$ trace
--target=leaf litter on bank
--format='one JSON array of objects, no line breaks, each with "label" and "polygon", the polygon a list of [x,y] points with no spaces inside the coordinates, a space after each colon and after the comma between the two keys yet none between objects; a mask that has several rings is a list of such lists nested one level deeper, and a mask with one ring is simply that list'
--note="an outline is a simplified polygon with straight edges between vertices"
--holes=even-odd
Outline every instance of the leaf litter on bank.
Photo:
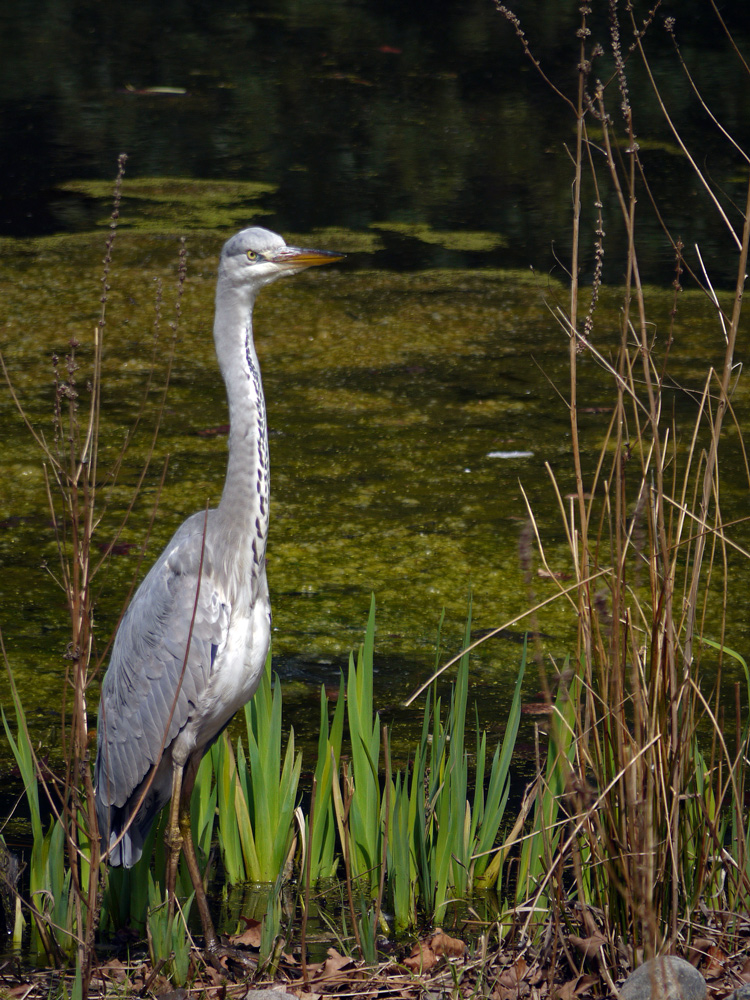
[{"label": "leaf litter on bank", "polygon": [[[307,982],[303,981],[300,963],[294,956],[283,956],[275,979],[260,979],[252,984],[253,989],[273,989],[292,994],[303,1000],[316,1000],[323,996],[410,999],[481,996],[496,1000],[522,1000],[527,997],[539,1000],[586,1000],[610,994],[599,972],[593,948],[580,948],[585,939],[570,935],[542,955],[529,946],[489,948],[485,938],[470,946],[437,928],[417,941],[402,961],[390,959],[374,967],[330,947],[325,961],[307,964]],[[750,981],[750,928],[742,928],[743,933],[732,930],[731,939],[719,929],[714,937],[695,939],[703,947],[693,948],[687,956],[708,981],[708,1000],[724,1000],[739,986]],[[141,961],[125,962],[118,958],[109,958],[101,962],[89,995],[92,1000],[110,995],[164,997],[174,989],[162,975],[153,976],[151,964]],[[0,963],[0,996],[36,1000],[69,993],[75,977],[48,970],[22,970],[17,958]],[[194,975],[184,996],[203,996],[211,1000],[240,1000],[246,996],[250,983],[246,978],[238,982],[204,965],[198,951],[193,952]],[[625,964],[619,969],[608,970],[613,982],[622,981],[632,970]],[[413,959],[423,957],[421,968]]]}]

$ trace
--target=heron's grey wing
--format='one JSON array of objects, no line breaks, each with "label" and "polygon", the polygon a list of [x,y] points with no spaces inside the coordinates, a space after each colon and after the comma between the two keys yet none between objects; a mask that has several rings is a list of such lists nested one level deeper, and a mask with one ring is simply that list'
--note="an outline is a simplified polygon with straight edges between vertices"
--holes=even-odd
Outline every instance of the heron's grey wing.
[{"label": "heron's grey wing", "polygon": [[[186,520],[139,587],[118,629],[100,699],[96,777],[97,795],[103,807],[123,807],[160,756],[186,724],[208,683],[215,658],[227,638],[230,610],[215,575],[208,543],[203,543],[204,514]],[[197,582],[203,549],[203,563],[200,589]]]}]

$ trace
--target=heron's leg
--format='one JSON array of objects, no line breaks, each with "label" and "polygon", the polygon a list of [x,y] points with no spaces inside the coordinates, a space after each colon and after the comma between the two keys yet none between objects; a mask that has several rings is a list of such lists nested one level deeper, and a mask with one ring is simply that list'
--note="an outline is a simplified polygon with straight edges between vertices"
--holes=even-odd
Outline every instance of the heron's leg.
[{"label": "heron's leg", "polygon": [[169,917],[174,914],[175,906],[175,892],[177,872],[182,844],[182,838],[179,821],[183,779],[183,768],[175,766],[173,770],[172,791],[170,805],[168,826],[165,835],[165,841],[167,848],[167,861],[166,884]]},{"label": "heron's leg", "polygon": [[204,954],[209,963],[224,974],[228,968],[220,962],[221,957],[226,957],[244,971],[255,968],[257,964],[250,955],[244,954],[237,949],[220,943],[213,924],[192,836],[191,821],[191,796],[200,760],[199,756],[194,756],[186,767],[182,787],[179,821],[182,849],[193,886],[205,941]]},{"label": "heron's leg", "polygon": [[180,815],[180,823],[183,840],[183,851],[194,889],[205,941],[204,952],[205,959],[220,972],[227,973],[227,966],[222,963],[221,958],[229,959],[244,974],[249,970],[257,968],[257,963],[250,954],[244,954],[236,948],[221,944],[216,933],[211,916],[192,837],[188,797],[187,807],[182,809]]},{"label": "heron's leg", "polygon": [[195,897],[201,921],[204,937],[205,947],[208,952],[215,952],[218,948],[219,943],[211,917],[202,877],[192,837],[190,809],[188,804],[188,809],[182,809],[180,813],[180,827],[182,838],[182,849],[195,893]]},{"label": "heron's leg", "polygon": [[179,809],[179,826],[182,849],[193,886],[204,935],[206,949],[211,953],[218,948],[218,940],[210,914],[204,886],[192,837],[191,816],[191,799],[200,760],[199,755],[195,755],[187,764],[183,781]]}]

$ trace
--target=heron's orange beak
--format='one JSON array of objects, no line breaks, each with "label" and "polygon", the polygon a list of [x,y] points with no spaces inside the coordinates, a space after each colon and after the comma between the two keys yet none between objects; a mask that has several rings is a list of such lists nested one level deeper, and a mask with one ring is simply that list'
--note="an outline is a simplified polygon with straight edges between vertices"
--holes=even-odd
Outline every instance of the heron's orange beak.
[{"label": "heron's orange beak", "polygon": [[343,259],[345,255],[337,252],[292,247],[286,246],[279,250],[270,258],[272,262],[295,269],[300,269],[312,266],[318,266],[335,262]]}]

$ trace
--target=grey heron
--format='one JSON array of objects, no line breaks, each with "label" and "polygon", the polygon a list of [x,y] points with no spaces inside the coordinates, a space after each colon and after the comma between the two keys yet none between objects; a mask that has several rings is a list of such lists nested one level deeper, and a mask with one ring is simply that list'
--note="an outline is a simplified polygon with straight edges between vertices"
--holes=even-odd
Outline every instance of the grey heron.
[{"label": "grey heron", "polygon": [[141,857],[144,841],[158,813],[172,798],[168,831],[169,856],[166,888],[172,901],[179,853],[182,848],[194,886],[209,954],[218,948],[190,833],[190,797],[201,758],[233,716],[253,695],[260,681],[270,642],[271,612],[265,565],[269,514],[269,451],[264,396],[252,329],[253,304],[260,289],[279,278],[342,259],[340,253],[289,247],[279,235],[258,227],[242,230],[226,242],[220,256],[215,304],[214,342],[228,397],[230,425],[227,475],[218,507],[191,515],[178,529],[137,590],[118,628],[101,691],[95,771],[96,807],[103,852],[110,864],[131,867]]}]

